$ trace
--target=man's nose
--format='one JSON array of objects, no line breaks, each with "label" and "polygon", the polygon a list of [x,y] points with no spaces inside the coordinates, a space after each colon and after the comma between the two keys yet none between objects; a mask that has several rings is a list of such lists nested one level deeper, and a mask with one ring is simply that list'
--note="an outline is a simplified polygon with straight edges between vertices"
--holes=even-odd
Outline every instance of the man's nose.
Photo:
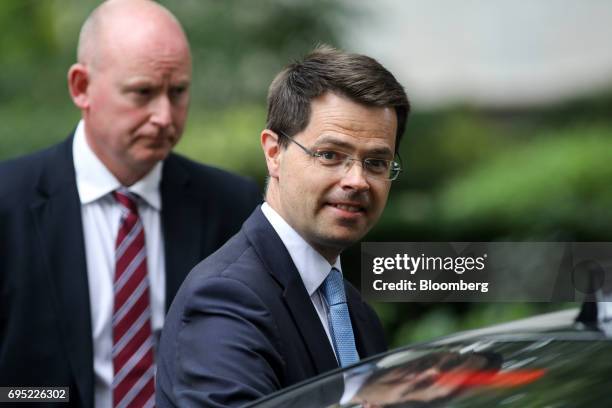
[{"label": "man's nose", "polygon": [[343,188],[352,189],[358,191],[366,191],[370,189],[370,184],[367,178],[366,170],[364,168],[362,163],[357,160],[351,160],[344,165],[348,167],[343,169],[345,173],[341,180],[341,185]]},{"label": "man's nose", "polygon": [[152,109],[151,122],[160,127],[163,128],[170,126],[172,119],[172,106],[170,101],[167,95],[160,95],[154,102]]}]

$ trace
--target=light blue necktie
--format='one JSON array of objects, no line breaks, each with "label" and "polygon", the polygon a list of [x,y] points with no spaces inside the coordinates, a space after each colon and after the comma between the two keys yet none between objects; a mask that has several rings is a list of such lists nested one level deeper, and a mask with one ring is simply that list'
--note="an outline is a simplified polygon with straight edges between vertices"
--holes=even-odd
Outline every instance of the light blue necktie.
[{"label": "light blue necktie", "polygon": [[359,357],[356,350],[354,336],[345,295],[344,286],[342,275],[338,269],[333,268],[322,285],[322,291],[328,306],[328,319],[331,335],[336,353],[338,359],[341,367],[345,367],[359,361]]}]

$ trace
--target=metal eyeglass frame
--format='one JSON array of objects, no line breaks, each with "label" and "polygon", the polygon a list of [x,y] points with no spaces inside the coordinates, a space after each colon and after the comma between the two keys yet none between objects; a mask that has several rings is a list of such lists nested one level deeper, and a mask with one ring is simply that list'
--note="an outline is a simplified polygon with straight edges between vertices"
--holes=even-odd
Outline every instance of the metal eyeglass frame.
[{"label": "metal eyeglass frame", "polygon": [[[366,170],[366,174],[370,177],[383,180],[393,181],[397,179],[402,171],[401,163],[394,160],[367,158],[362,159],[354,158],[345,154],[346,158],[342,164],[348,167],[348,161],[355,161],[360,162],[363,169]],[[381,160],[389,163],[389,176],[379,175],[375,174],[367,169],[371,167],[366,164],[371,160]],[[312,150],[304,146],[293,138],[282,131],[277,131],[278,134],[288,139],[302,149],[305,153],[313,158],[321,158],[321,153]]]}]

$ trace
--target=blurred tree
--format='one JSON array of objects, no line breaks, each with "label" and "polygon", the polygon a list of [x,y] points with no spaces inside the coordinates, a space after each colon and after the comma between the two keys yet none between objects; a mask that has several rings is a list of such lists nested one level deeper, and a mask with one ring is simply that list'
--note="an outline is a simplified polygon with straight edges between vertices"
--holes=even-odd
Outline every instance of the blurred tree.
[{"label": "blurred tree", "polygon": [[35,1],[5,0],[0,3],[0,26],[3,30],[3,34],[0,38],[0,53],[2,60],[2,69],[3,73],[0,77],[0,103],[6,103],[12,99],[20,96],[24,86],[34,77],[38,64],[51,58],[57,51],[53,27],[54,22],[51,4],[47,2]]},{"label": "blurred tree", "polygon": [[192,46],[195,70],[193,93],[195,103],[200,104],[225,107],[229,105],[253,102],[263,103],[269,83],[282,66],[306,53],[318,43],[323,42],[338,46],[340,34],[337,21],[346,10],[341,3],[331,0],[268,0],[252,1],[228,0],[220,2],[213,0],[168,1],[161,2],[174,12],[185,27]]},{"label": "blurred tree", "polygon": [[542,134],[530,142],[505,151],[492,160],[484,160],[469,174],[444,188],[439,198],[439,215],[448,234],[470,240],[467,236],[480,237],[512,237],[520,239],[543,237],[547,239],[608,241],[612,236],[612,217],[609,210],[612,206],[612,191],[608,187],[612,178],[609,153],[612,149],[612,126],[585,125],[547,134]]}]

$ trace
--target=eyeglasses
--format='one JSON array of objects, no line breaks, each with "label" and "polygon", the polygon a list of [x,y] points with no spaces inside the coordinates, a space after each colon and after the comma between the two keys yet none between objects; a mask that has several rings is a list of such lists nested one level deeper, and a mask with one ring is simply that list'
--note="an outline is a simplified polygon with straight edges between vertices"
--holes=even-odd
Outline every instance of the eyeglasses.
[{"label": "eyeglasses", "polygon": [[354,158],[345,153],[328,149],[324,149],[310,150],[280,130],[278,133],[286,138],[298,146],[307,154],[317,161],[317,163],[326,168],[337,170],[344,168],[348,171],[354,162],[360,162],[367,176],[372,178],[392,181],[397,179],[402,170],[400,163],[393,160],[389,160],[377,158],[363,158],[365,159]]}]

